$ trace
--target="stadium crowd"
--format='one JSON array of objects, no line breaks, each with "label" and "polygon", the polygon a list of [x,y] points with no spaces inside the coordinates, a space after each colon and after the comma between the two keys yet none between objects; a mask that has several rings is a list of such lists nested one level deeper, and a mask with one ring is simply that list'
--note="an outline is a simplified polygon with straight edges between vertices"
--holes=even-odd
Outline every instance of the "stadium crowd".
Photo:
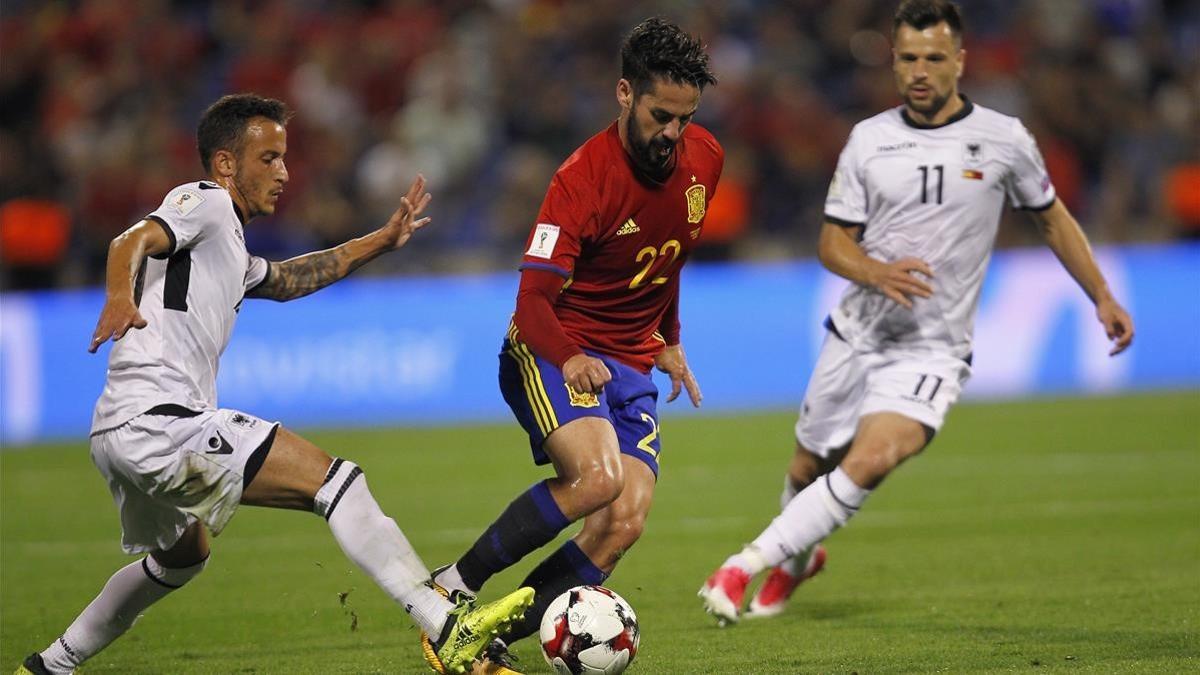
[{"label": "stadium crowd", "polygon": [[[289,183],[278,214],[246,232],[251,251],[274,259],[340,242],[383,222],[417,170],[429,177],[435,224],[411,243],[416,255],[393,256],[374,264],[370,273],[476,271],[514,268],[550,176],[568,152],[616,116],[613,46],[636,21],[658,11],[709,42],[719,85],[708,90],[696,121],[712,130],[728,150],[725,172],[706,224],[703,258],[790,258],[814,254],[826,186],[852,123],[896,102],[888,52],[893,0],[700,1],[434,0],[317,1],[81,0],[6,3],[0,18],[0,259],[6,289],[99,284],[109,239],[155,208],[171,186],[202,175],[194,146],[195,124],[204,105],[225,92],[251,91],[285,100],[298,112],[289,127]],[[1022,117],[1039,141],[1060,196],[1098,243],[1200,236],[1200,5],[1186,0],[963,0],[970,39],[963,93],[982,104]],[[1009,216],[1000,233],[1002,246],[1036,241],[1030,221]]]}]

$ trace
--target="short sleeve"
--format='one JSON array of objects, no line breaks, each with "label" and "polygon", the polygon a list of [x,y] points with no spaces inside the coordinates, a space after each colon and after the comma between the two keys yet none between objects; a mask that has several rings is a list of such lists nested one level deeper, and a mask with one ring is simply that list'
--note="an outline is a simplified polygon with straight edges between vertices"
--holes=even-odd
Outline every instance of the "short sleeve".
[{"label": "short sleeve", "polygon": [[851,226],[864,225],[868,218],[866,188],[863,169],[859,158],[857,134],[853,131],[839,157],[838,164],[828,190],[824,209],[825,219],[838,225]]},{"label": "short sleeve", "polygon": [[527,238],[521,269],[543,269],[569,279],[574,270],[575,261],[581,252],[582,241],[594,231],[597,218],[592,191],[582,184],[583,180],[570,178],[559,172],[552,180],[538,215],[537,222]]},{"label": "short sleeve", "polygon": [[270,266],[268,261],[261,257],[255,256],[249,256],[249,260],[244,279],[244,292],[248,293],[256,288],[266,282],[270,274]]},{"label": "short sleeve", "polygon": [[1043,210],[1052,206],[1056,199],[1056,192],[1046,169],[1044,161],[1034,138],[1019,120],[1014,120],[1014,140],[1012,164],[1006,182],[1006,189],[1014,209]]},{"label": "short sleeve", "polygon": [[206,229],[214,226],[216,220],[211,217],[217,193],[224,197],[225,192],[217,190],[208,191],[200,189],[194,184],[187,184],[176,188],[169,192],[160,207],[146,217],[147,219],[157,222],[163,227],[171,241],[170,251],[157,257],[165,258],[182,249],[188,248],[204,235]]}]

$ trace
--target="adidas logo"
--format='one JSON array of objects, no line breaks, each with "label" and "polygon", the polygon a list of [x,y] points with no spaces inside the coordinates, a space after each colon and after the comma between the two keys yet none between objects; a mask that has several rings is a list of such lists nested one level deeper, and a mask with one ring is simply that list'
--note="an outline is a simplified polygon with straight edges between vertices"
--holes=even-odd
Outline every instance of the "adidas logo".
[{"label": "adidas logo", "polygon": [[640,229],[633,220],[631,217],[617,230],[616,235],[621,236],[635,233],[640,231]]}]

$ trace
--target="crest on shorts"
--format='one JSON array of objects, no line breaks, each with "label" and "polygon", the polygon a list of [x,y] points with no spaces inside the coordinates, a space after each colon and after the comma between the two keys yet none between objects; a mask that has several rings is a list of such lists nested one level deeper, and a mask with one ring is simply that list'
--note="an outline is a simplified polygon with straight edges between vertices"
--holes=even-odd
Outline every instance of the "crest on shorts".
[{"label": "crest on shorts", "polygon": [[698,183],[689,187],[685,191],[688,213],[687,219],[689,223],[694,224],[700,223],[703,219],[706,211],[705,200],[705,185]]},{"label": "crest on shorts", "polygon": [[247,429],[250,429],[257,425],[257,420],[239,412],[233,414],[230,419],[231,423]]},{"label": "crest on shorts", "polygon": [[569,395],[569,402],[572,407],[590,408],[599,406],[599,401],[597,395],[593,393],[582,393],[575,390],[571,385],[564,383]]}]

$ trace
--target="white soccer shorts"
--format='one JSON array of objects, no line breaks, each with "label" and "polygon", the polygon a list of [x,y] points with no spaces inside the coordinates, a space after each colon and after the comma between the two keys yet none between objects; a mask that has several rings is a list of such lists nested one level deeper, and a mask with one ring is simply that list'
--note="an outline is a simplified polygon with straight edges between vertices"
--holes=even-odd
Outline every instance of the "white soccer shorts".
[{"label": "white soccer shorts", "polygon": [[971,367],[966,361],[948,354],[895,349],[865,352],[855,350],[833,332],[828,332],[812,374],[795,428],[797,441],[807,450],[824,458],[852,441],[861,417],[871,413],[890,412],[901,414],[937,431],[941,428],[947,411],[957,400],[971,373]]},{"label": "white soccer shorts", "polygon": [[120,514],[123,531],[122,546],[126,553],[135,554],[172,548],[189,524],[199,519],[216,536],[229,521],[241,500],[244,475],[252,455],[256,458],[250,468],[252,474],[260,465],[279,425],[239,411],[227,409],[193,412],[177,406],[160,406],[120,426],[91,436],[91,457],[107,481]]}]

